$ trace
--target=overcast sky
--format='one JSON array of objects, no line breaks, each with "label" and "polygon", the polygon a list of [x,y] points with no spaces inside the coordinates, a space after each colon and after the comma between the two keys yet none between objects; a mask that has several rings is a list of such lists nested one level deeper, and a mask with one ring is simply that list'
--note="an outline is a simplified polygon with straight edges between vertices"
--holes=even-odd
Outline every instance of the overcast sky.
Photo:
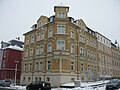
[{"label": "overcast sky", "polygon": [[0,0],[0,42],[3,41],[8,41],[17,37],[20,37],[23,42],[24,40],[23,34],[31,30],[31,26],[36,23],[37,19],[42,15],[48,16],[49,17],[54,14],[54,6],[56,5],[60,5],[61,1],[63,6],[64,5],[65,5],[70,7],[69,16],[71,16],[75,19],[83,19],[87,26],[95,31],[97,31],[99,32],[114,42],[116,38],[120,44],[120,0]]}]

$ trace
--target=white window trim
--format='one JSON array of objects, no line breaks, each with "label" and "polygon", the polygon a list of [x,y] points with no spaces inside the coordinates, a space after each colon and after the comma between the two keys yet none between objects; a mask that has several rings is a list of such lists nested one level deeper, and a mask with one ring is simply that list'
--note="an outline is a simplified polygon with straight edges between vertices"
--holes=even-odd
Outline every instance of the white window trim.
[{"label": "white window trim", "polygon": [[35,64],[35,70],[38,71],[39,69],[39,63],[37,61]]},{"label": "white window trim", "polygon": [[74,32],[75,31],[71,30],[71,38],[74,39],[75,35],[74,36]]},{"label": "white window trim", "polygon": [[[59,40],[57,40],[56,44],[57,48],[56,46],[57,50],[60,50],[64,51],[66,47],[65,46],[65,40]],[[64,50],[62,50],[62,46],[61,42],[63,41],[64,43]],[[58,47],[58,41],[60,41],[60,49]]]},{"label": "white window trim", "polygon": [[[52,29],[49,29],[48,32],[48,38],[52,37]],[[51,30],[51,35],[50,33]]]},{"label": "white window trim", "polygon": [[44,32],[42,32],[41,35],[41,40],[45,39],[44,38]]},{"label": "white window trim", "polygon": [[56,13],[58,14],[57,17],[60,18],[66,18],[66,13],[61,11],[61,12]]},{"label": "white window trim", "polygon": [[37,46],[36,49],[36,55],[39,55],[39,46]]},{"label": "white window trim", "polygon": [[[40,54],[43,54],[44,51],[44,46],[42,45],[41,44],[40,49]],[[42,46],[43,48],[41,49]],[[41,50],[42,50],[42,51],[41,52]]]},{"label": "white window trim", "polygon": [[[52,52],[52,43],[50,43],[52,42],[48,43],[47,48],[47,52]],[[50,51],[49,49],[49,45],[51,45]]]},{"label": "white window trim", "polygon": [[41,40],[40,39],[40,35],[41,37],[40,33],[37,33],[37,41]]},{"label": "white window trim", "polygon": [[[59,24],[58,26],[57,24],[57,34],[61,34],[65,34],[66,32],[66,25]],[[59,33],[58,31],[59,27],[58,29],[59,25],[60,27],[64,27],[64,33],[62,31],[62,29]]]},{"label": "white window trim", "polygon": [[[72,42],[71,44],[71,53],[74,54],[75,52],[75,46]],[[73,47],[72,49],[72,45],[74,48],[74,50],[72,52]]]},{"label": "white window trim", "polygon": [[[51,70],[52,69],[51,65],[52,67],[52,63],[49,59],[47,62],[47,69],[47,70]],[[50,62],[50,69],[49,67],[49,63],[48,62]]]},{"label": "white window trim", "polygon": [[33,48],[31,48],[30,51],[30,56],[33,56]]}]

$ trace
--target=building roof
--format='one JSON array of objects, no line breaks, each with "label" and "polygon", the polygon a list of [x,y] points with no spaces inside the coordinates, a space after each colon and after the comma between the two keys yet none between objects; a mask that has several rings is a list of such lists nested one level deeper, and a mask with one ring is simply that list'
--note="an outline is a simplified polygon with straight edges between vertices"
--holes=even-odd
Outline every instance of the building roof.
[{"label": "building roof", "polygon": [[13,46],[9,45],[11,46],[9,46],[4,49],[11,49],[16,50],[23,51],[23,48],[21,48],[18,46],[17,45]]}]

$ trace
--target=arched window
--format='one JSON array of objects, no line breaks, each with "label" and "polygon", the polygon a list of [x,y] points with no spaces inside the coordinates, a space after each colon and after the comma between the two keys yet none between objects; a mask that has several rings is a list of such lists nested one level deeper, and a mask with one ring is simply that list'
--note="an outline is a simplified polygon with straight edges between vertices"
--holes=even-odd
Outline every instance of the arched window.
[{"label": "arched window", "polygon": [[48,50],[46,51],[51,52],[52,52],[52,44],[50,42],[48,45]]}]

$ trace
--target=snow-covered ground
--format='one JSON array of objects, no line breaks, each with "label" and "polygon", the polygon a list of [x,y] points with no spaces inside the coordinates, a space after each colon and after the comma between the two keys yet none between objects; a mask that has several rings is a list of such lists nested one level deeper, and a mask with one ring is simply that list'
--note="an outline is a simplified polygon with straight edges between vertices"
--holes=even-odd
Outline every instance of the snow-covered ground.
[{"label": "snow-covered ground", "polygon": [[[98,81],[96,82],[82,83],[81,84],[82,88],[78,87],[79,88],[71,88],[73,89],[65,88],[54,88],[51,90],[107,90],[105,89],[106,87],[107,86],[103,85],[92,87],[90,86],[93,85],[103,84],[103,81]],[[8,88],[19,90],[26,90],[26,86],[9,86],[11,87],[5,87]],[[74,83],[66,83],[68,84],[64,84],[63,86],[74,86]],[[107,83],[109,81],[104,81],[104,83]],[[120,90],[119,88],[118,90]]]}]

